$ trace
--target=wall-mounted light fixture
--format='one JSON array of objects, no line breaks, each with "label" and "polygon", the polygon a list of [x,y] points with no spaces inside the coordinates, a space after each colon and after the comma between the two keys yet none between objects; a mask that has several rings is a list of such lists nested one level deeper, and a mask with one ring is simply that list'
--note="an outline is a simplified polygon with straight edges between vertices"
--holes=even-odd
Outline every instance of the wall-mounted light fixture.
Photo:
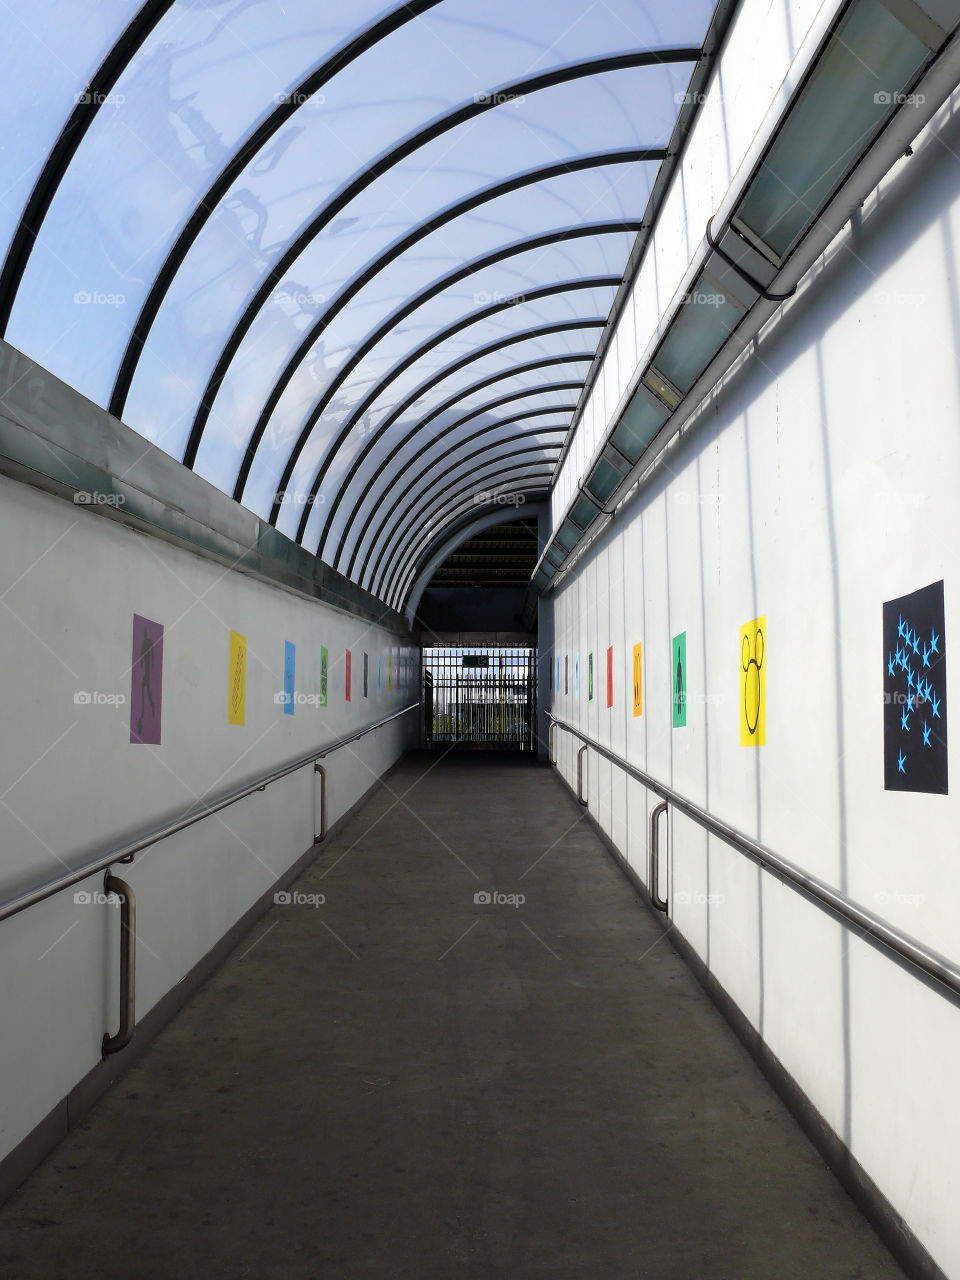
[{"label": "wall-mounted light fixture", "polygon": [[607,435],[598,446],[532,577],[531,588],[540,595],[552,587],[577,553],[662,452],[687,417],[784,300],[793,295],[799,281],[955,87],[960,79],[960,0],[846,0],[824,30],[812,34],[794,64],[803,69],[772,106],[748,156],[707,228],[705,238],[644,354]]}]

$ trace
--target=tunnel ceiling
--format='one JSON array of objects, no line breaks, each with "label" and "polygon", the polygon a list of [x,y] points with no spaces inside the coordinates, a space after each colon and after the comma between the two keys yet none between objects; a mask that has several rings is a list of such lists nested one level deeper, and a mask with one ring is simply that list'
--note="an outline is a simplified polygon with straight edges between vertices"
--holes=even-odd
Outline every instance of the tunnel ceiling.
[{"label": "tunnel ceiling", "polygon": [[5,8],[2,174],[0,324],[5,339],[365,588],[398,607],[447,526],[452,541],[479,504],[547,490],[711,23],[713,0],[523,0],[417,0],[385,8],[381,0],[154,0],[12,0]]},{"label": "tunnel ceiling", "polygon": [[474,533],[461,542],[436,569],[429,583],[429,587],[524,586],[528,583],[539,553],[536,519],[528,520],[519,519]]}]

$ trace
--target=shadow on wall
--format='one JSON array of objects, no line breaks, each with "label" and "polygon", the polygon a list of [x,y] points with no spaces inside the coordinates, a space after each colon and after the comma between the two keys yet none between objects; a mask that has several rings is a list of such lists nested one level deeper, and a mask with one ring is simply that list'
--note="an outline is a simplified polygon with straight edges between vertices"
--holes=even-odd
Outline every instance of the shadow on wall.
[{"label": "shadow on wall", "polygon": [[[668,461],[641,492],[634,495],[592,548],[588,559],[609,553],[629,522],[651,514],[662,499],[668,512],[669,489],[676,475],[692,467],[699,483],[705,458],[722,435],[743,429],[743,461],[737,481],[743,492],[744,543],[751,560],[750,596],[755,616],[762,611],[757,588],[755,502],[761,477],[751,473],[751,438],[779,428],[777,423],[759,420],[754,406],[796,366],[804,370],[798,376],[817,386],[810,406],[809,503],[825,538],[824,557],[830,560],[818,570],[833,676],[823,731],[837,754],[835,799],[837,822],[829,847],[836,855],[836,883],[843,892],[851,892],[848,847],[850,813],[849,772],[845,766],[849,735],[844,719],[844,674],[841,633],[843,590],[837,517],[844,471],[837,472],[837,448],[866,425],[848,416],[859,381],[877,385],[878,372],[852,358],[845,368],[839,344],[824,336],[855,314],[858,323],[878,326],[888,347],[895,326],[928,324],[934,337],[940,320],[950,327],[958,403],[960,399],[960,305],[957,298],[956,208],[960,207],[960,114],[960,94],[939,114],[939,127],[929,129],[914,154],[904,159],[851,223],[801,289],[698,414],[696,429],[677,442]],[[837,975],[841,1005],[841,1136],[849,1149],[853,1141],[852,1022],[850,957],[843,947]],[[889,298],[879,283],[888,270],[905,259],[924,240],[923,274],[918,278],[913,312],[882,310]],[[764,1034],[764,872],[757,870],[758,947],[756,953],[759,1032]],[[703,634],[707,634],[706,600],[715,566],[706,564],[703,510],[697,510]],[[664,556],[669,584],[668,537],[650,539],[645,527],[641,551],[645,570],[649,556]],[[756,836],[762,840],[760,755],[756,759]],[[828,396],[828,378],[846,377],[846,399]],[[624,564],[623,591],[635,590]],[[711,963],[708,911],[706,964]],[[709,744],[699,765],[709,770]],[[899,390],[899,371],[890,370],[889,377]],[[708,845],[706,865],[708,895],[711,860]],[[939,229],[939,243],[933,247],[930,233]],[[667,600],[668,633],[674,626]],[[673,746],[671,738],[669,761],[672,780]],[[719,802],[707,791],[705,803]]]}]

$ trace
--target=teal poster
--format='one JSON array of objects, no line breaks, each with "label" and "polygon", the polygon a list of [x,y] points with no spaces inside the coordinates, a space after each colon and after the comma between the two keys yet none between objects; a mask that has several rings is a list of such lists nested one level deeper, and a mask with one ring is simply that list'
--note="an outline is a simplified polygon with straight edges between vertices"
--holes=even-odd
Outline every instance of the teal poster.
[{"label": "teal poster", "polygon": [[285,640],[284,645],[283,707],[284,715],[294,715],[295,707],[295,644]]},{"label": "teal poster", "polygon": [[686,633],[684,632],[672,638],[672,663],[671,670],[672,692],[672,727],[684,727],[687,723],[687,678]]}]

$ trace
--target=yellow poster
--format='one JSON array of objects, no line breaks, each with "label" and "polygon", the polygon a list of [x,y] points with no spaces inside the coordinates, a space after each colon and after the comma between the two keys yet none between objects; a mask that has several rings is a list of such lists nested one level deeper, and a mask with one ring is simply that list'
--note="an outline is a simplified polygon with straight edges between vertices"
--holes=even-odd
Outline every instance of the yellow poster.
[{"label": "yellow poster", "polygon": [[740,636],[740,746],[765,745],[765,648],[766,616],[763,615],[742,626]]},{"label": "yellow poster", "polygon": [[246,660],[247,638],[231,630],[230,636],[228,704],[228,724],[245,725],[245,704]]},{"label": "yellow poster", "polygon": [[637,643],[633,649],[633,714],[636,718],[642,714],[642,643]]}]

